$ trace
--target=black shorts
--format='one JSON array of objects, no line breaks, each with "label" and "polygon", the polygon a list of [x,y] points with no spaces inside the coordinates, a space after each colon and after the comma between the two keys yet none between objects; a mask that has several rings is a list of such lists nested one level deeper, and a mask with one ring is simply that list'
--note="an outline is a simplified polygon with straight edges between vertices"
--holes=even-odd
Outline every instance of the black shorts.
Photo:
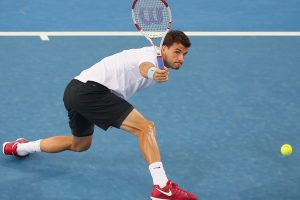
[{"label": "black shorts", "polygon": [[130,103],[114,94],[106,87],[98,83],[90,81],[84,83],[78,80],[74,79],[68,84],[65,90],[63,100],[64,104],[68,112],[69,122],[70,127],[74,136],[81,137],[92,135],[94,131],[94,125],[106,130],[111,126],[118,128],[120,127],[122,123],[128,115],[134,108]]}]

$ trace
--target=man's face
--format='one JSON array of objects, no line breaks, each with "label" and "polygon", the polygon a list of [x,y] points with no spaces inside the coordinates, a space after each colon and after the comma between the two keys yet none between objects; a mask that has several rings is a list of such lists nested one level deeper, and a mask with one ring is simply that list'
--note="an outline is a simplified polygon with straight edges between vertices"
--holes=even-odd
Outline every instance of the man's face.
[{"label": "man's face", "polygon": [[167,46],[163,46],[162,49],[162,53],[164,61],[165,66],[169,68],[176,69],[176,70],[180,68],[182,65],[184,61],[185,56],[188,52],[188,48],[179,43],[174,43],[173,45],[168,48]]}]

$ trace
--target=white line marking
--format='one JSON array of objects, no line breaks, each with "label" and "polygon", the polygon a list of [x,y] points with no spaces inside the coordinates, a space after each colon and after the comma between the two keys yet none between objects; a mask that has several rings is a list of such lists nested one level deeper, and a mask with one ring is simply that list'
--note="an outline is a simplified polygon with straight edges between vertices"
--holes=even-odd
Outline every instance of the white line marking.
[{"label": "white line marking", "polygon": [[45,41],[49,41],[49,37],[46,35],[45,34],[41,34],[40,36],[41,40]]},{"label": "white line marking", "polygon": [[185,32],[187,35],[192,36],[300,36],[300,32]]},{"label": "white line marking", "polygon": [[[6,37],[15,36],[37,36],[39,37],[43,40],[49,40],[48,36],[102,36],[144,36],[138,32],[134,31],[135,32],[0,32],[0,37],[2,36]],[[184,32],[189,36],[240,36],[300,36],[300,32]]]}]

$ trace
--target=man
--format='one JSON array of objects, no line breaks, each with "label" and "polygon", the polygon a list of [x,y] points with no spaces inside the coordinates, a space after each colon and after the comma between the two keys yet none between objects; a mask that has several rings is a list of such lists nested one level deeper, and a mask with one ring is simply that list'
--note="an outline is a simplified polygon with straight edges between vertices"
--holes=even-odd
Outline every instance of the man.
[{"label": "man", "polygon": [[161,161],[159,148],[156,139],[156,132],[154,123],[145,118],[127,101],[133,94],[141,89],[148,87],[155,82],[160,83],[168,81],[168,69],[179,69],[183,63],[186,55],[191,44],[189,39],[182,31],[170,31],[165,38],[161,50],[165,66],[164,71],[157,68],[156,52],[153,47],[146,47],[139,49],[126,50],[103,59],[90,68],[83,71],[71,81],[65,89],[64,98],[64,104],[68,112],[69,121],[69,125],[72,131],[72,136],[56,136],[40,140],[30,142],[23,138],[18,139],[13,142],[7,142],[3,144],[3,153],[6,155],[13,155],[19,157],[25,157],[34,152],[42,152],[55,153],[67,150],[78,152],[88,150],[91,144],[95,125],[105,130],[112,126],[129,132],[138,137],[139,146],[144,158],[149,165],[149,168],[154,184],[151,195],[152,200],[168,199],[173,200],[193,200],[197,199],[195,195],[189,193],[179,188],[178,185],[168,180]]}]

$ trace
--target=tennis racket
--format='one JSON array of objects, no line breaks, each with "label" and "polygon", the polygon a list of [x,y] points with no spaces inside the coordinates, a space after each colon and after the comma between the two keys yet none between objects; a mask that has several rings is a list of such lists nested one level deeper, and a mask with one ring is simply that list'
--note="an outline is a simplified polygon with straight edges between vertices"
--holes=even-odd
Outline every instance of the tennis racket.
[{"label": "tennis racket", "polygon": [[[161,49],[164,38],[171,28],[172,18],[170,7],[168,5],[165,0],[134,0],[132,7],[132,18],[134,23],[136,27],[148,40],[154,48],[157,54],[158,67],[163,70],[164,68],[164,64],[163,59],[161,53]],[[158,44],[160,39],[159,49],[155,44]],[[154,39],[158,41],[154,43]]]}]

